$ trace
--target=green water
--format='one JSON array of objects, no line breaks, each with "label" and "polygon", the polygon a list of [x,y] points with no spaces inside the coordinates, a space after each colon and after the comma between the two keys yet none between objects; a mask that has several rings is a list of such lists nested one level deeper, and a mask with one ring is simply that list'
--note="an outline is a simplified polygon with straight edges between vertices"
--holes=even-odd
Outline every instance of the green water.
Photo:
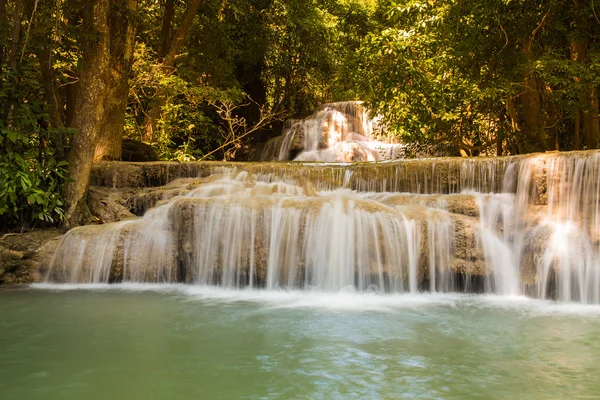
[{"label": "green water", "polygon": [[90,290],[64,286],[0,291],[0,399],[360,399],[430,398],[453,399],[549,399],[598,398],[600,394],[600,307],[566,305],[516,298],[417,295],[413,296],[342,293],[338,294],[227,291],[181,286],[125,286],[109,289],[101,285]]}]

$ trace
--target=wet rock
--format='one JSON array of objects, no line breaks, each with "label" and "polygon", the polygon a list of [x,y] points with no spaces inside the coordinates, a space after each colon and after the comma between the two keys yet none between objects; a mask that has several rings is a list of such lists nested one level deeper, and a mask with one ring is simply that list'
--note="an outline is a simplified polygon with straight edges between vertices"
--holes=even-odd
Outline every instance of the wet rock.
[{"label": "wet rock", "polygon": [[92,168],[90,180],[92,186],[102,186],[112,188],[141,188],[163,186],[179,178],[192,177],[204,177],[210,175],[215,168],[225,167],[228,163],[208,162],[149,162],[145,163],[121,162],[96,162]]},{"label": "wet rock", "polygon": [[37,230],[21,234],[6,234],[0,238],[0,285],[8,285],[32,283],[38,281],[44,272],[44,266],[49,264],[53,254],[58,245],[61,234],[57,229],[47,229],[43,230]]},{"label": "wet rock", "polygon": [[92,214],[101,222],[112,222],[127,219],[135,216],[128,208],[125,194],[121,191],[112,190],[102,187],[90,187],[88,195],[88,205]]},{"label": "wet rock", "polygon": [[259,143],[251,149],[249,149],[246,155],[246,159],[250,161],[262,162],[269,161],[277,161],[279,156],[279,149],[280,149],[283,137],[282,136],[278,136],[268,140],[265,142]]},{"label": "wet rock", "polygon": [[399,206],[404,205],[420,205],[450,212],[450,213],[474,217],[479,217],[479,208],[476,197],[471,194],[428,195],[421,195],[403,194],[401,193],[388,195],[387,198],[378,199],[386,204]]}]

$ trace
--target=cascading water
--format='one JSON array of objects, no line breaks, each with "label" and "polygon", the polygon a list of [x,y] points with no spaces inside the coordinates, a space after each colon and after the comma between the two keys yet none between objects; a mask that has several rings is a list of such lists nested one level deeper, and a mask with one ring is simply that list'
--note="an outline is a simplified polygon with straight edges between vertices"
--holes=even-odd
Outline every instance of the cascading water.
[{"label": "cascading water", "polygon": [[245,163],[232,168],[213,164],[187,164],[202,167],[204,178],[182,183],[178,195],[147,211],[142,218],[74,229],[63,238],[49,269],[47,279],[52,282],[182,282],[236,288],[251,287],[301,289],[407,292],[427,291],[481,291],[506,295],[524,295],[600,304],[600,152],[582,152],[493,159],[449,159],[372,164],[307,166]]},{"label": "cascading water", "polygon": [[[278,181],[268,182],[255,181],[245,172],[231,172],[161,206],[151,209],[142,219],[76,229],[66,236],[55,257],[50,280],[94,283],[121,280],[141,282],[171,282],[180,280],[202,284],[218,284],[226,287],[261,286],[271,289],[284,286],[289,288],[316,287],[326,290],[337,290],[351,286],[363,291],[370,288],[396,291],[415,291],[419,289],[417,278],[425,232],[419,221],[427,218],[447,226],[451,216],[441,209],[419,206],[420,199],[408,199],[410,206],[396,206],[397,201],[404,204],[406,195],[359,193],[346,189],[316,192],[312,189]],[[439,257],[451,258],[448,246]]]},{"label": "cascading water", "polygon": [[389,160],[401,158],[403,146],[399,144],[395,144],[389,140],[382,140],[382,133],[377,131],[377,124],[374,120],[370,119],[367,111],[359,101],[350,101],[326,104],[318,108],[313,115],[303,120],[288,120],[284,126],[283,134],[267,143],[259,157],[261,161],[280,160],[340,162]]}]

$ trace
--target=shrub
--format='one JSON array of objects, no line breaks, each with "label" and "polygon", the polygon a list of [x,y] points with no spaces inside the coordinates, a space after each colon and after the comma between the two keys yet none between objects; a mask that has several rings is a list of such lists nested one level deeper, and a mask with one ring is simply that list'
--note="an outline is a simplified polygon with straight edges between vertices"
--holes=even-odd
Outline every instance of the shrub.
[{"label": "shrub", "polygon": [[32,147],[28,136],[3,127],[0,131],[0,143],[4,144],[0,149],[0,231],[18,228],[31,228],[39,224],[46,225],[59,223],[64,218],[63,199],[63,190],[66,174],[67,163],[63,161],[58,161],[52,156],[32,157]]}]

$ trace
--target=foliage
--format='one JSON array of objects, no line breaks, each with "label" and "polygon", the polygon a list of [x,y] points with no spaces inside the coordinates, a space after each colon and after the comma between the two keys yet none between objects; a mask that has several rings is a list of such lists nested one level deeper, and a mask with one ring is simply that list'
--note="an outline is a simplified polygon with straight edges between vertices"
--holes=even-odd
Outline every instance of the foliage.
[{"label": "foliage", "polygon": [[[133,139],[142,140],[142,128],[151,100],[159,90],[166,95],[166,101],[162,109],[161,117],[158,123],[158,132],[153,143],[162,159],[192,160],[201,156],[206,149],[210,149],[218,144],[217,138],[219,130],[210,117],[207,103],[215,98],[215,91],[205,86],[194,85],[178,74],[166,74],[156,62],[156,54],[143,43],[138,43],[134,56],[133,73],[133,78],[130,82],[129,104],[125,128],[125,134]],[[227,97],[228,93],[219,92],[219,95]],[[230,96],[240,96],[234,93]]]},{"label": "foliage", "polygon": [[[52,13],[53,5],[41,0],[32,19],[32,4],[22,2],[23,15],[16,14],[15,2],[8,2],[5,19],[0,21],[0,209],[0,231],[55,224],[62,220],[64,211],[63,194],[67,163],[64,159],[65,142],[72,134],[72,130],[63,127],[62,121],[57,124],[50,115],[44,83],[47,79],[42,72],[40,56],[48,54],[55,37],[53,33],[65,27],[56,19],[44,18]],[[59,52],[53,52],[55,77],[56,81],[52,83],[59,87],[61,79],[65,83],[68,79],[66,70],[74,68],[73,59],[69,60],[69,54],[74,54],[69,35],[63,32],[64,48]],[[16,47],[12,42],[15,25],[21,29],[20,41]]]},{"label": "foliage", "polygon": [[0,142],[4,143],[0,155],[0,227],[5,227],[17,226],[23,228],[34,226],[39,223],[50,224],[61,221],[64,216],[62,193],[66,172],[66,162],[57,160],[50,156],[43,157],[41,162],[28,156],[27,151],[31,145],[28,136],[10,129],[1,129],[0,134]]},{"label": "foliage", "polygon": [[[593,15],[600,2],[594,1],[584,3],[553,0],[530,2],[522,0],[465,1],[445,0],[393,0],[381,2],[377,13],[377,27],[366,36],[354,61],[351,80],[356,82],[358,92],[398,136],[409,142],[445,143],[472,154],[504,148],[504,152],[517,153],[538,150],[579,148],[582,140],[590,149],[598,146],[598,137],[577,138],[573,126],[585,112],[597,113],[598,68],[595,62],[600,56],[597,38],[600,31],[600,22]],[[575,59],[573,48],[577,44],[588,54],[588,59]],[[592,98],[585,99],[585,92],[595,93]]]},{"label": "foliage", "polygon": [[319,105],[327,102],[356,99],[354,84],[347,79],[345,67],[360,44],[360,40],[371,28],[371,16],[375,9],[374,2],[350,0],[328,1],[302,0],[290,1],[274,0],[268,11],[269,18],[268,49],[265,55],[265,69],[263,75],[268,94],[268,101],[278,110],[283,110],[295,117],[309,115]]}]

